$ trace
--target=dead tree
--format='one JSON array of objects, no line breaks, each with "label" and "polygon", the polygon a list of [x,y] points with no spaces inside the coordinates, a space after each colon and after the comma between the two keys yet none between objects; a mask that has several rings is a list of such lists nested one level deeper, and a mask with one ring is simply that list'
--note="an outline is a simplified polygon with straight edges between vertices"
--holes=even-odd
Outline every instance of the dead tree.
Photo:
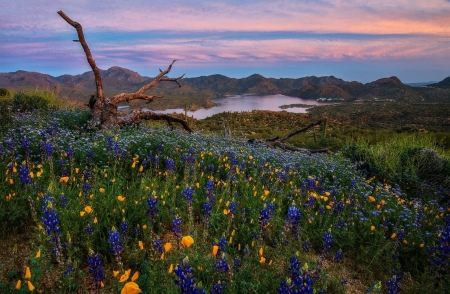
[{"label": "dead tree", "polygon": [[117,105],[122,102],[127,102],[138,99],[150,102],[157,98],[162,98],[164,96],[146,95],[145,92],[156,86],[160,82],[174,82],[181,88],[179,81],[185,75],[175,78],[170,78],[166,76],[170,71],[175,61],[174,59],[165,71],[160,69],[160,73],[148,84],[144,86],[134,93],[122,93],[109,98],[104,97],[102,79],[99,71],[93,58],[84,36],[81,24],[70,19],[62,10],[56,12],[68,23],[76,29],[79,38],[73,42],[79,42],[84,50],[87,60],[95,76],[96,90],[96,95],[91,98],[88,104],[91,110],[91,127],[106,128],[113,126],[122,126],[141,123],[142,120],[166,120],[171,127],[173,122],[180,123],[186,131],[192,132],[186,121],[166,114],[158,114],[153,112],[140,110],[134,110],[128,115],[119,117]]},{"label": "dead tree", "polygon": [[318,121],[310,124],[303,128],[290,133],[286,136],[281,138],[277,136],[276,137],[259,140],[252,139],[247,141],[248,143],[252,144],[256,143],[260,143],[264,144],[269,147],[276,148],[278,147],[284,150],[294,151],[301,152],[309,154],[318,153],[325,153],[330,152],[330,147],[319,149],[308,149],[291,146],[284,144],[284,142],[293,136],[305,131],[309,129],[322,123],[322,119]]}]

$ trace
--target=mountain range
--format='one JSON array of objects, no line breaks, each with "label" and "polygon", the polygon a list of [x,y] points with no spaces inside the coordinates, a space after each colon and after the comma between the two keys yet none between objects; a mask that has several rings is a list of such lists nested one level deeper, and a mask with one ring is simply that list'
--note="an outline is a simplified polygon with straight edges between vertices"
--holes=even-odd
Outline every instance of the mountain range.
[{"label": "mountain range", "polygon": [[[450,102],[450,77],[434,84],[418,87],[409,86],[403,83],[396,77],[383,78],[367,84],[354,81],[348,82],[333,76],[326,76],[320,77],[312,76],[294,79],[290,78],[267,78],[258,74],[254,74],[248,77],[239,79],[216,74],[214,75],[180,79],[181,88],[173,83],[161,83],[149,92],[155,95],[163,95],[168,98],[182,97],[186,98],[193,97],[206,99],[224,96],[248,93],[267,94],[281,94],[309,99],[326,98],[342,98],[349,101],[358,100],[389,99],[398,101],[421,102],[434,102],[445,101]],[[77,75],[64,75],[56,77],[36,72],[19,71],[0,74],[0,87],[9,88],[18,91],[37,87],[46,89],[55,90],[61,95],[78,101],[86,102],[89,95],[95,94],[95,81],[92,71]],[[138,73],[121,67],[114,66],[106,70],[100,70],[106,97],[125,92],[134,92],[144,85],[150,83],[152,78],[139,75]]]}]

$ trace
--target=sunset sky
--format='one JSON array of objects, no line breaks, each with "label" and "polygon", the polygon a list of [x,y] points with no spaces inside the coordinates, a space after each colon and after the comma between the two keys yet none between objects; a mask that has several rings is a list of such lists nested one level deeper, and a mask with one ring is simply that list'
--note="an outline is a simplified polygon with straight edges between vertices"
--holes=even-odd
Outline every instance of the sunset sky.
[{"label": "sunset sky", "polygon": [[82,24],[86,39],[99,69],[107,69],[112,66],[125,67],[146,76],[154,76],[174,59],[178,59],[170,76],[186,73],[187,77],[216,74],[239,78],[258,73],[268,77],[295,78],[314,75],[318,76],[333,75],[348,81],[355,80],[366,83],[383,77],[396,76],[406,83],[415,82],[439,81],[450,75],[450,0],[294,0],[290,1],[246,0],[205,1],[201,0],[156,1],[140,0],[77,1],[59,0],[0,0],[0,72],[13,72],[19,70],[36,71],[56,76],[64,74],[78,74],[91,70],[80,45],[71,40],[77,39],[76,30],[63,20],[56,12],[61,9],[72,19]]}]

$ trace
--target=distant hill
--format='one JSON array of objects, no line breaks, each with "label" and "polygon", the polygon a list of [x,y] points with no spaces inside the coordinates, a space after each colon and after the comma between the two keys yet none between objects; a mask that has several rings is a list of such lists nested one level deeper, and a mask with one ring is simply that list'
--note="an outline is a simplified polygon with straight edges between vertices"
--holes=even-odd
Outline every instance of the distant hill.
[{"label": "distant hill", "polygon": [[[245,78],[237,79],[218,74],[191,78],[185,78],[180,81],[183,87],[179,88],[175,83],[160,83],[151,93],[157,95],[163,95],[169,99],[179,99],[187,103],[188,99],[195,97],[205,99],[231,95],[248,93],[269,94],[282,94],[304,98],[314,99],[322,97],[329,98],[342,98],[346,100],[365,99],[391,99],[399,101],[437,101],[450,100],[450,77],[440,82],[423,87],[413,87],[403,84],[397,77],[383,78],[373,82],[365,84],[357,82],[348,82],[332,76],[317,77],[313,76],[294,79],[288,78],[267,78],[258,74],[254,74]],[[64,75],[56,77],[36,72],[19,71],[7,73],[0,73],[0,87],[11,88],[17,91],[32,88],[44,88],[58,91],[60,95],[86,103],[87,97],[95,93],[95,81],[92,71],[77,75]],[[100,70],[102,77],[105,95],[112,96],[124,92],[134,92],[144,85],[150,83],[153,78],[142,76],[131,70],[115,66],[105,70]],[[157,106],[160,101],[154,101],[152,105]]]},{"label": "distant hill", "polygon": [[448,77],[443,80],[437,83],[435,83],[427,85],[429,87],[440,88],[445,89],[449,89],[450,87],[450,77]]},{"label": "distant hill", "polygon": [[387,78],[382,78],[366,84],[355,82],[344,82],[340,84],[328,85],[306,85],[298,89],[287,91],[284,93],[287,95],[305,98],[317,98],[321,97],[328,98],[344,98],[344,100],[388,100],[408,102],[450,102],[450,77],[438,83],[426,86],[418,87],[413,87],[402,83],[396,76]]},{"label": "distant hill", "polygon": [[408,83],[404,83],[409,86],[416,87],[425,86],[430,84],[437,83],[437,81],[430,81],[426,82],[422,82]]},{"label": "distant hill", "polygon": [[[153,91],[159,94],[166,94],[167,96],[190,95],[205,96],[211,98],[231,94],[257,93],[260,94],[277,94],[311,84],[327,85],[344,83],[343,80],[333,77],[307,77],[296,79],[290,79],[286,78],[282,79],[266,78],[260,75],[256,74],[241,79],[231,78],[217,74],[216,75],[204,76],[193,78],[184,78],[179,82],[184,86],[181,88],[171,83],[162,83]],[[0,87],[11,88],[17,90],[37,87],[51,89],[57,88],[64,95],[74,92],[71,97],[75,98],[80,96],[84,97],[95,92],[95,85],[94,76],[91,71],[78,75],[64,75],[56,77],[35,72],[29,72],[20,70],[12,73],[0,73]],[[106,95],[114,95],[123,92],[135,91],[144,85],[152,81],[150,77],[141,76],[136,72],[123,68],[115,66],[105,70],[100,70]]]}]

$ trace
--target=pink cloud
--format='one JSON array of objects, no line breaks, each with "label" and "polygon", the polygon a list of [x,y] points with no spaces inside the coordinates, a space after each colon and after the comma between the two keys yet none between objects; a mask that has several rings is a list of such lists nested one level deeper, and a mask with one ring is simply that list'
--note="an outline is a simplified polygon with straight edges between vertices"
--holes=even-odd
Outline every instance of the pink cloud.
[{"label": "pink cloud", "polygon": [[321,1],[241,1],[238,6],[235,2],[221,1],[178,1],[170,2],[126,1],[105,2],[79,1],[76,5],[71,1],[53,1],[47,0],[33,2],[18,0],[2,8],[0,26],[4,29],[20,28],[26,30],[68,31],[73,29],[57,15],[56,11],[62,9],[71,17],[82,24],[86,29],[128,31],[153,30],[157,29],[182,31],[187,30],[268,31],[308,31],[332,33],[408,34],[410,33],[450,35],[450,3],[446,1],[434,0],[412,2],[407,0],[385,1],[343,1],[339,0]]}]

